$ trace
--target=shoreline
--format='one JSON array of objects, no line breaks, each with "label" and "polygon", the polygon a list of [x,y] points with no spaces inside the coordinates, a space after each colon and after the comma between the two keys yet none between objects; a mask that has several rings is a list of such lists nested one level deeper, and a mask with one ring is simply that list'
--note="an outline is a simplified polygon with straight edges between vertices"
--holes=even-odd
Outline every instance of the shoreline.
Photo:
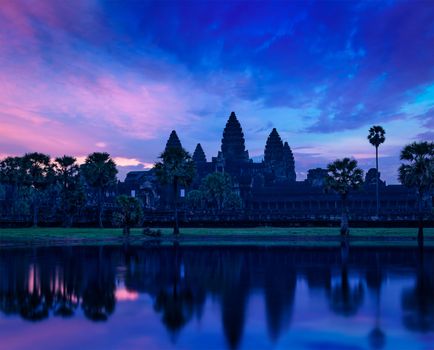
[{"label": "shoreline", "polygon": [[[239,229],[206,228],[202,229],[182,228],[179,236],[172,236],[170,228],[162,228],[160,237],[144,235],[141,228],[133,228],[129,237],[123,237],[121,229],[106,229],[46,228],[9,229],[0,229],[0,249],[24,247],[95,245],[138,246],[160,245],[167,246],[178,244],[184,246],[250,246],[327,247],[338,247],[346,238],[339,236],[339,229],[326,227],[318,228],[261,228]],[[417,230],[406,228],[386,228],[382,229],[364,228],[352,228],[347,240],[351,246],[381,247],[398,246],[413,247],[417,246]],[[434,228],[425,228],[425,246],[434,246]]]}]

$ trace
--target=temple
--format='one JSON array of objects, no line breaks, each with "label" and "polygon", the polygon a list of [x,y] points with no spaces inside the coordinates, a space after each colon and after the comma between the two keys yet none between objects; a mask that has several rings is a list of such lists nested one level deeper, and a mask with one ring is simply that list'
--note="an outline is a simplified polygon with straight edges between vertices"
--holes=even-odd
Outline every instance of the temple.
[{"label": "temple", "polygon": [[[265,143],[263,161],[253,162],[246,147],[242,127],[235,113],[231,112],[224,129],[221,141],[221,148],[217,155],[208,161],[205,153],[200,143],[197,144],[192,156],[196,166],[196,177],[188,191],[199,187],[202,179],[209,174],[215,172],[229,173],[233,181],[233,191],[241,197],[242,207],[237,215],[240,219],[260,222],[305,219],[331,220],[340,214],[340,200],[338,195],[325,191],[326,168],[309,169],[306,180],[297,181],[294,155],[288,143],[281,138],[276,128],[272,129]],[[133,193],[141,198],[146,208],[154,214],[170,208],[167,191],[160,187],[152,169],[148,171],[136,171],[128,173],[126,179],[121,188],[123,193]],[[400,185],[388,185],[380,179],[381,214],[384,218],[394,220],[411,220],[415,218],[417,200],[415,191]],[[366,174],[365,182],[362,188],[350,194],[349,205],[353,218],[368,219],[374,217],[376,208],[375,179],[381,175],[371,168]],[[166,145],[166,149],[172,147],[182,147],[181,142],[175,131],[172,131]],[[432,198],[426,202],[426,211],[432,210]],[[191,212],[185,202],[185,212]]]}]

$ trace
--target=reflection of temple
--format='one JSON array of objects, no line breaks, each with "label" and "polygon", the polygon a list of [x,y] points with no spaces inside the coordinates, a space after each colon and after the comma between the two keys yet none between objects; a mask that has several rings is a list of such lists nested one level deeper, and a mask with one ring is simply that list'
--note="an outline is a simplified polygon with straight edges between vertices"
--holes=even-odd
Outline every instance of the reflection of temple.
[{"label": "reflection of temple", "polygon": [[[197,187],[205,176],[213,172],[225,172],[231,174],[234,184],[234,191],[240,194],[243,201],[243,207],[239,214],[246,220],[266,221],[271,220],[287,220],[291,218],[312,219],[331,219],[340,213],[340,198],[332,193],[327,193],[324,188],[325,169],[318,168],[309,170],[305,181],[296,181],[295,163],[292,151],[287,142],[283,142],[276,129],[272,130],[265,144],[263,161],[259,163],[253,162],[246,147],[242,128],[234,112],[232,112],[224,128],[220,152],[208,162],[201,144],[197,145],[193,154],[197,175],[192,187]],[[169,195],[166,190],[160,189],[153,170],[145,171],[136,171],[128,173],[125,181],[119,188],[125,193],[133,193],[142,198],[146,209],[168,209],[170,205]],[[380,181],[381,212],[385,219],[412,219],[416,211],[416,198],[415,191],[400,185],[386,185],[384,181]],[[376,169],[371,169],[367,172],[364,186],[358,191],[351,194],[349,201],[350,212],[356,217],[365,219],[375,214],[376,203],[375,198],[375,187]],[[173,130],[166,146],[181,147],[181,142]],[[430,210],[432,204],[429,199],[426,203],[426,211]]]},{"label": "reflection of temple", "polygon": [[[120,301],[119,285],[129,295],[147,294],[152,300],[151,306],[141,298],[134,299],[138,309],[151,307],[174,342],[186,325],[194,320],[201,320],[206,308],[206,301],[210,299],[218,303],[218,320],[221,324],[222,335],[230,349],[240,348],[245,338],[244,334],[252,331],[246,327],[253,311],[249,306],[250,296],[261,294],[265,309],[264,322],[270,342],[276,343],[302,318],[303,314],[292,315],[303,311],[294,308],[294,304],[307,290],[315,293],[320,299],[324,298],[333,314],[347,317],[348,322],[356,322],[361,308],[365,319],[371,305],[363,300],[369,293],[376,295],[381,289],[385,275],[404,269],[405,273],[398,290],[390,295],[401,303],[402,324],[410,331],[429,332],[434,331],[434,256],[432,247],[426,249],[425,259],[420,259],[418,249],[406,247],[370,248],[354,246],[344,260],[338,247],[242,247],[134,246],[127,248],[106,246],[102,247],[65,247],[18,249],[4,249],[0,255],[0,312],[7,315],[17,314],[26,320],[40,321],[49,317],[74,317],[81,309],[89,321],[106,321],[116,312],[115,303]],[[384,345],[387,329],[382,329],[378,310],[370,316],[375,329],[366,337],[373,347],[378,348]],[[414,286],[406,282],[413,276]],[[203,322],[209,322],[209,317],[203,317]],[[389,311],[388,317],[397,318]]]}]

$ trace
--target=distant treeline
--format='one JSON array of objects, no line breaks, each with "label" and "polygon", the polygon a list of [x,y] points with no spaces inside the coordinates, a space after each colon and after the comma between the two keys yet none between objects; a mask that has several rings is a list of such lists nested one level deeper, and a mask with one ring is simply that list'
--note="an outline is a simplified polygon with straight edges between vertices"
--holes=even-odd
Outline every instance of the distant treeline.
[{"label": "distant treeline", "polygon": [[117,172],[116,165],[108,153],[96,153],[89,154],[84,163],[80,166],[75,157],[69,156],[58,157],[53,160],[46,154],[34,152],[28,153],[21,157],[8,157],[0,161],[0,187],[1,219],[11,218],[15,221],[31,221],[34,226],[38,226],[38,217],[42,210],[47,216],[59,218],[65,226],[70,226],[73,222],[74,218],[88,208],[96,215],[95,220],[102,227],[103,212],[106,201],[115,194],[109,192],[117,183],[116,176]]}]

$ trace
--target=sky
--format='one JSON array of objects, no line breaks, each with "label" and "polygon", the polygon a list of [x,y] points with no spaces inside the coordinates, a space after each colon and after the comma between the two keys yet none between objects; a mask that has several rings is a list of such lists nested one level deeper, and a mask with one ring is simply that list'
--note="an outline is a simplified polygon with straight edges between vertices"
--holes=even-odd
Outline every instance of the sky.
[{"label": "sky", "polygon": [[364,170],[375,166],[375,151],[366,138],[370,126],[380,124],[386,129],[386,141],[380,148],[380,171],[388,183],[396,183],[400,149],[407,143],[420,140],[434,141],[434,3],[430,1],[296,1],[292,2],[226,1],[175,1],[19,0],[0,0],[0,158],[35,151],[47,153],[54,157],[66,154],[82,159],[93,151],[108,151],[118,164],[121,178],[130,170],[139,170],[152,166],[163,149],[171,130],[176,130],[184,147],[192,153],[196,144],[201,143],[208,159],[216,155],[220,147],[222,132],[231,111],[235,111],[244,131],[247,148],[255,161],[261,161],[266,140],[274,126],[291,147],[295,156],[297,179],[305,179],[307,169],[326,166],[330,161],[347,156],[356,158]]}]

